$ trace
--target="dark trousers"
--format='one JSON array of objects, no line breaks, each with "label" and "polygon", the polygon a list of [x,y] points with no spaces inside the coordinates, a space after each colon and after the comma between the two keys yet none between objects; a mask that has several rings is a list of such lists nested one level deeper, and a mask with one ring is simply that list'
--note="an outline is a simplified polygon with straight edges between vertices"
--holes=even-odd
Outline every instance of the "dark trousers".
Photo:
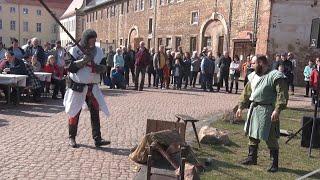
[{"label": "dark trousers", "polygon": [[135,80],[135,68],[133,67],[125,67],[124,70],[125,70],[124,74],[125,76],[126,84],[129,85],[129,74],[131,70],[132,80],[133,84]]},{"label": "dark trousers", "polygon": [[231,82],[230,87],[230,91],[231,93],[234,85],[235,82],[235,84],[236,94],[238,91],[238,85],[239,77],[234,75],[230,75]]},{"label": "dark trousers", "polygon": [[208,90],[213,91],[213,86],[212,88],[213,84],[213,74],[202,74],[202,86],[203,90],[210,89]]},{"label": "dark trousers", "polygon": [[[136,88],[137,90],[139,85],[139,89],[142,90],[143,90],[145,78],[146,69],[145,67],[137,66],[136,65],[135,72],[135,90]],[[141,72],[141,76],[140,87],[139,84],[139,76]]]},{"label": "dark trousers", "polygon": [[190,82],[190,86],[196,87],[195,86],[198,74],[198,72],[194,71],[191,72]]},{"label": "dark trousers", "polygon": [[149,71],[148,74],[148,85],[150,88],[151,84],[151,78],[153,75],[153,86],[156,86],[156,74],[155,70],[151,70],[153,71]]},{"label": "dark trousers", "polygon": [[225,74],[221,73],[219,78],[218,87],[218,91],[221,89],[219,88],[223,86],[223,82],[225,82],[226,92],[229,92],[229,83],[228,85],[229,74],[225,73],[223,73]]},{"label": "dark trousers", "polygon": [[52,82],[53,85],[54,83],[53,97],[57,97],[59,90],[62,96],[62,98],[64,98],[66,87],[66,82],[65,80],[61,80],[53,79]]},{"label": "dark trousers", "polygon": [[182,79],[180,76],[174,76],[174,87],[178,87],[176,88],[181,89]]},{"label": "dark trousers", "polygon": [[156,84],[155,84],[157,88],[160,82],[160,88],[162,88],[164,83],[164,78],[163,69],[157,69],[156,72]]},{"label": "dark trousers", "polygon": [[185,87],[184,85],[185,89],[188,85],[189,80],[190,76],[190,71],[186,71],[188,72],[182,72],[182,80],[185,81]]},{"label": "dark trousers", "polygon": [[291,88],[291,92],[294,93],[294,76],[292,73],[292,76],[291,76],[289,84]]},{"label": "dark trousers", "polygon": [[[101,140],[100,124],[99,109],[99,105],[92,92],[92,87],[93,86],[89,87],[86,97],[86,102],[90,111],[91,122],[92,130],[92,136],[94,140]],[[79,118],[81,111],[81,109],[78,114],[74,117],[70,117],[69,120],[69,137],[71,138],[75,138],[77,134],[77,133]]]},{"label": "dark trousers", "polygon": [[309,96],[310,88],[310,82],[309,81],[305,81],[305,84],[306,96]]}]

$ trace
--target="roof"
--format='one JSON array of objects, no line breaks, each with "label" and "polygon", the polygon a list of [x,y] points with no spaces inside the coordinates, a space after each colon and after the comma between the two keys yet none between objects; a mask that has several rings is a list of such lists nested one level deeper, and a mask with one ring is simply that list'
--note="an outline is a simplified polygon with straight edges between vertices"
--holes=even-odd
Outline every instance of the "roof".
[{"label": "roof", "polygon": [[[67,8],[70,4],[73,1],[71,0],[44,0],[44,1],[48,6],[49,7],[55,9],[67,9]],[[12,4],[18,4],[29,5],[38,6],[42,6],[38,0],[4,0],[4,2]]]},{"label": "roof", "polygon": [[79,9],[83,6],[84,2],[84,0],[73,0],[72,2],[64,13],[60,18],[61,19],[63,19],[71,16],[75,14],[76,13],[75,9]]},{"label": "roof", "polygon": [[121,1],[119,0],[93,0],[83,8],[84,11],[88,11],[95,8],[99,8],[99,7],[104,5],[106,4],[110,4],[115,3]]}]

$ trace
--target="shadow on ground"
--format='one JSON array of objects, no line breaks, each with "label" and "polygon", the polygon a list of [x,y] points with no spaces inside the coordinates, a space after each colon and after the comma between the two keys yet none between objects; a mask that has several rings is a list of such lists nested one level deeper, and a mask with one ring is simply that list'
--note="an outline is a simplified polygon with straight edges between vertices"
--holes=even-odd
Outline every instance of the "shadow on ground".
[{"label": "shadow on ground", "polygon": [[102,147],[98,147],[98,148],[94,146],[91,146],[83,144],[79,144],[79,147],[87,148],[96,150],[101,151],[107,152],[115,155],[127,156],[131,153],[130,150],[131,149],[118,148]]},{"label": "shadow on ground", "polygon": [[9,121],[8,121],[4,119],[0,119],[0,127],[6,126],[9,125]]}]

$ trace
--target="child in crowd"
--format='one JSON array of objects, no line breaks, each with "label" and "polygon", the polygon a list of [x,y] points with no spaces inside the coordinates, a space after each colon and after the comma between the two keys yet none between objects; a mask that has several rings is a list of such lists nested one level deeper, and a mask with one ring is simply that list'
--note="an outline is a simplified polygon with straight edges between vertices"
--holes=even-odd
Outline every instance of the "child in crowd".
[{"label": "child in crowd", "polygon": [[309,97],[310,85],[310,78],[312,71],[314,67],[312,59],[311,61],[310,59],[307,66],[305,66],[304,71],[304,77],[306,92],[305,97]]},{"label": "child in crowd", "polygon": [[64,77],[64,70],[58,67],[58,66],[56,63],[55,57],[52,55],[51,54],[48,58],[47,65],[46,63],[45,69],[44,67],[45,72],[52,73],[52,77],[51,82],[54,86],[54,89],[52,99],[58,99],[57,96],[59,91],[61,92],[62,98],[63,99],[65,94],[66,84]]},{"label": "child in crowd", "polygon": [[178,88],[176,89],[181,90],[181,67],[179,59],[176,59],[175,62],[173,69],[174,83],[174,89]]},{"label": "child in crowd", "polygon": [[31,57],[31,65],[33,69],[34,72],[40,72],[41,70],[41,65],[37,58],[38,57],[34,55],[34,56]]}]

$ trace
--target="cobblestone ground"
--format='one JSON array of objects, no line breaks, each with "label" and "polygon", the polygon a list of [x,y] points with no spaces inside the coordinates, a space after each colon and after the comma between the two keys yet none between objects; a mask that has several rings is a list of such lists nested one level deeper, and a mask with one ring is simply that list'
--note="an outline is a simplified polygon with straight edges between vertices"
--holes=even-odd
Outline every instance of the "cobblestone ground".
[{"label": "cobblestone ground", "polygon": [[[112,144],[108,147],[95,149],[91,135],[91,126],[88,112],[81,112],[77,142],[82,146],[77,149],[72,149],[67,146],[67,121],[62,104],[61,100],[54,101],[50,99],[40,104],[34,104],[26,103],[17,107],[10,107],[0,103],[0,179],[17,179],[21,178],[28,179],[108,179],[112,180],[119,179],[131,179],[134,175],[133,169],[134,165],[127,157],[131,148],[138,143],[139,139],[144,135],[147,118],[160,119],[174,121],[174,115],[177,113],[183,113],[200,118],[213,113],[221,113],[226,109],[230,109],[235,105],[238,95],[221,93],[206,93],[199,90],[192,91],[190,90],[185,91],[163,90],[147,89],[143,92],[114,90],[104,90],[109,107],[112,114],[110,118],[106,119],[103,114],[101,117],[102,134],[105,139],[111,140]],[[309,106],[309,100],[298,95],[295,95],[290,102],[290,107],[302,107]]]}]

